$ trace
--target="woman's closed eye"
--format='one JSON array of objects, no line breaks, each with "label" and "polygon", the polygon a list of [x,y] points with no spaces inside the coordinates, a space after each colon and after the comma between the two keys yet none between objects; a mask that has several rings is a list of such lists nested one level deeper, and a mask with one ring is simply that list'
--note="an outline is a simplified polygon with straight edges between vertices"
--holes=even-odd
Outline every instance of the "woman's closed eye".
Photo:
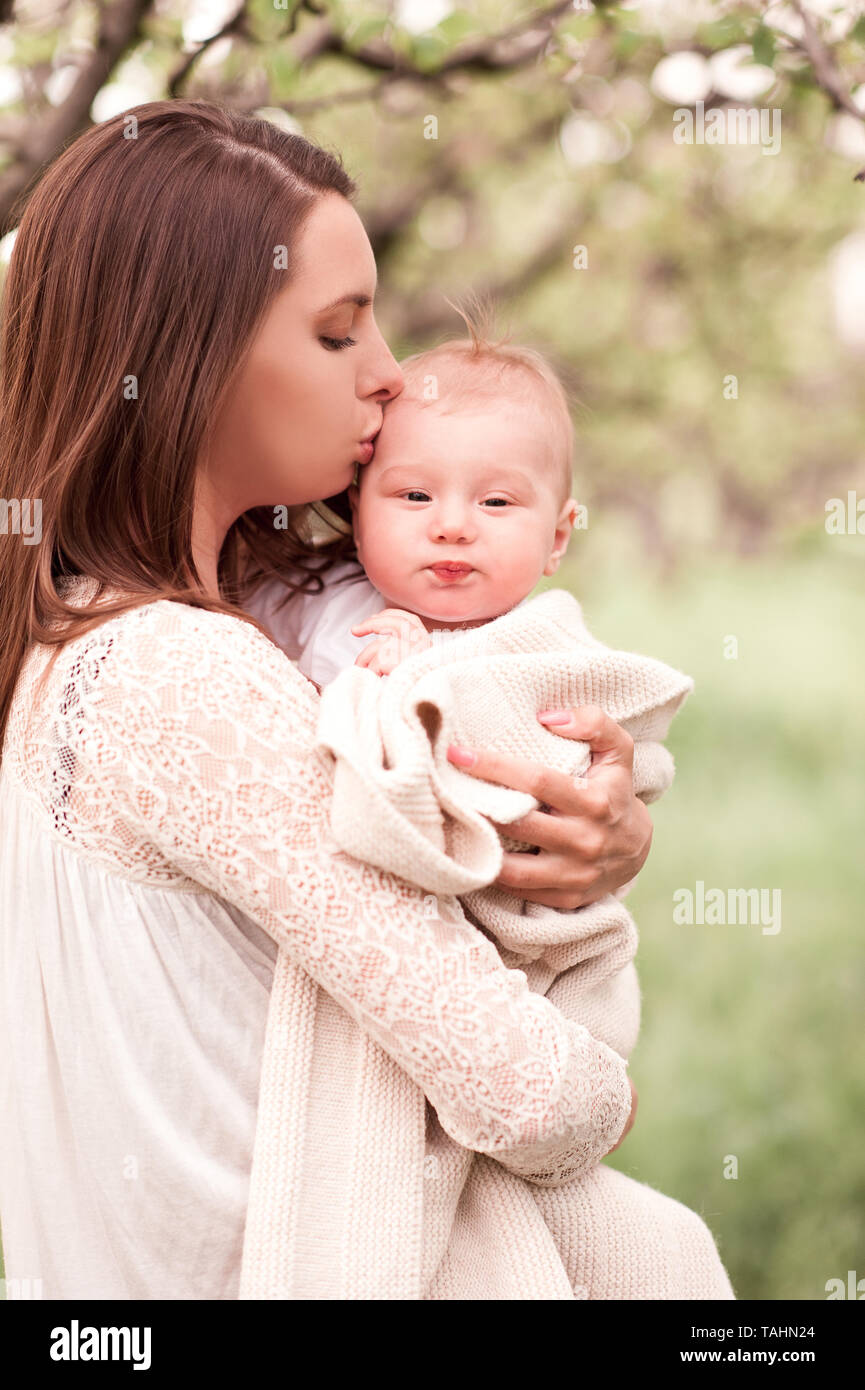
[{"label": "woman's closed eye", "polygon": [[333,338],[321,335],[320,340],[327,348],[328,350],[335,351],[355,345],[357,340],[349,336],[342,338]]}]

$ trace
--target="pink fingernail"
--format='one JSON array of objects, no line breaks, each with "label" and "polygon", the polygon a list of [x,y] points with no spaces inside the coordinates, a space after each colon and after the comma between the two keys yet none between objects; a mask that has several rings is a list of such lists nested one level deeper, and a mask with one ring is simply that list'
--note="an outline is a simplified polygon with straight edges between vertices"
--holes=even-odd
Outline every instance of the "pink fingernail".
[{"label": "pink fingernail", "polygon": [[448,759],[461,766],[470,766],[474,764],[476,760],[476,754],[467,749],[453,745],[449,745],[447,752]]},{"label": "pink fingernail", "polygon": [[570,718],[570,714],[568,711],[554,710],[540,712],[537,716],[538,720],[548,724],[563,724],[568,722]]}]

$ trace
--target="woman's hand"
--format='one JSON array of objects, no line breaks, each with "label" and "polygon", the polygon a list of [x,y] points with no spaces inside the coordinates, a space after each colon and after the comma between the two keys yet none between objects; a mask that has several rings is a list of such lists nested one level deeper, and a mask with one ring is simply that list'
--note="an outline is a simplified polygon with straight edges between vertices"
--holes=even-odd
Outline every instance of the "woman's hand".
[{"label": "woman's hand", "polygon": [[527,792],[551,808],[551,814],[535,811],[506,826],[493,822],[507,837],[540,847],[540,854],[504,853],[502,870],[494,884],[522,899],[563,910],[573,910],[611,893],[635,877],[647,858],[652,836],[652,823],[648,811],[633,791],[633,739],[597,706],[565,711],[567,722],[544,725],[564,737],[589,742],[593,760],[585,778],[574,780],[565,774],[525,759],[488,750],[470,750],[476,757],[470,767],[448,752],[449,760],[472,775]]}]

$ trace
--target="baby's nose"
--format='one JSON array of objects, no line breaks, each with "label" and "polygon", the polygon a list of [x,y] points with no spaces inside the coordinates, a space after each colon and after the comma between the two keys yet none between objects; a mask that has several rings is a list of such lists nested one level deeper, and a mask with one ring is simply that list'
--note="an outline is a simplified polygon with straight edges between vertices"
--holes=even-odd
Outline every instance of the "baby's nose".
[{"label": "baby's nose", "polygon": [[452,541],[460,539],[466,539],[474,534],[474,526],[470,513],[465,509],[458,507],[440,510],[432,520],[432,531],[441,538]]}]

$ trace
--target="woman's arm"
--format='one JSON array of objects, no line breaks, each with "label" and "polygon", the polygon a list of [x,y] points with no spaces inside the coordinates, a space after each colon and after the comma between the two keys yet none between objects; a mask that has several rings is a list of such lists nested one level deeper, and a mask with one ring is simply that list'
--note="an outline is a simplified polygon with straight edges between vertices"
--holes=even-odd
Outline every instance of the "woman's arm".
[{"label": "woman's arm", "polygon": [[634,743],[632,737],[596,705],[554,713],[566,715],[563,724],[542,720],[552,733],[591,744],[593,759],[586,778],[575,781],[559,771],[519,757],[490,750],[467,750],[475,756],[471,765],[449,752],[450,760],[473,776],[528,792],[552,808],[553,815],[536,811],[510,824],[496,826],[510,838],[541,847],[541,854],[506,853],[496,885],[522,899],[565,910],[584,906],[629,883],[644,865],[652,840],[652,821],[645,805],[634,793],[633,774]]},{"label": "woman's arm", "polygon": [[156,849],[173,868],[243,910],[278,942],[414,1080],[432,1103],[445,1130],[462,1146],[489,1154],[514,1172],[537,1182],[555,1182],[586,1169],[608,1153],[624,1129],[632,1105],[626,1065],[620,1056],[529,988],[523,972],[505,968],[494,945],[465,918],[457,898],[436,899],[437,916],[421,890],[340,852],[329,834],[332,760],[313,745],[319,703],[311,687],[277,647],[244,621],[171,603],[158,603],[98,631],[114,634],[112,650],[93,689],[98,708],[98,778],[111,788],[110,814],[121,819],[120,832]]},{"label": "woman's arm", "polygon": [[[633,780],[633,739],[597,706],[554,712],[565,716],[565,723],[544,723],[554,734],[589,742],[594,757],[583,796],[565,776],[540,764],[489,750],[472,750],[478,759],[468,771],[484,779],[529,792],[553,808],[556,818],[537,811],[502,829],[513,838],[541,848],[539,855],[505,854],[496,885],[522,899],[568,910],[581,907],[631,883],[645,862],[652,841],[652,820],[643,802],[635,795]],[[266,624],[280,648],[293,658],[298,655],[299,633],[305,611],[320,612],[321,596],[296,596],[275,613],[275,606],[285,587],[276,580],[261,587],[244,608]]]}]

